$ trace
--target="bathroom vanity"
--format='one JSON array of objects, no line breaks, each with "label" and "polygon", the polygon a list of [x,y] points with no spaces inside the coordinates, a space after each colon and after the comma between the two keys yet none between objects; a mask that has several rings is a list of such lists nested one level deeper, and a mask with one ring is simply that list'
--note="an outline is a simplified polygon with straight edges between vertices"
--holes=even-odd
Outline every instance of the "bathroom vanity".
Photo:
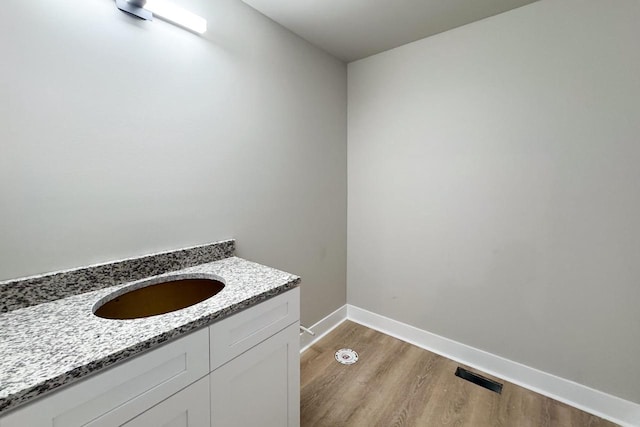
[{"label": "bathroom vanity", "polygon": [[[164,274],[152,279],[152,284],[176,277],[215,277],[226,285],[218,294],[204,301],[177,311],[139,319],[102,319],[93,313],[99,303],[124,290],[145,285],[149,280],[123,284],[24,308],[0,315],[3,325],[2,362],[0,402],[0,427],[150,426],[231,427],[253,426],[278,427],[299,425],[299,277],[235,257],[229,257],[215,261]],[[30,316],[33,323],[25,326],[25,319]],[[13,335],[6,330],[18,331]]]}]

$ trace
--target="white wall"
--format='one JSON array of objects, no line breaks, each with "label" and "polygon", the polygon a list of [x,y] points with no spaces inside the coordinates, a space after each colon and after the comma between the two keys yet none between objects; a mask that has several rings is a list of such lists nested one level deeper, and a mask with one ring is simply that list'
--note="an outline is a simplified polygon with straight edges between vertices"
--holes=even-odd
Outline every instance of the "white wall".
[{"label": "white wall", "polygon": [[636,402],[640,402],[640,370],[636,369],[640,350],[640,224],[640,25],[640,3],[636,0],[601,1],[597,0],[546,0],[349,64],[348,211],[348,303]]},{"label": "white wall", "polygon": [[0,280],[235,237],[239,255],[302,275],[302,322],[312,323],[346,302],[346,66],[253,10],[238,0],[180,0],[181,5],[209,19],[209,30],[203,38],[161,21],[141,22],[117,10],[113,0],[3,1],[0,17],[0,139]]}]

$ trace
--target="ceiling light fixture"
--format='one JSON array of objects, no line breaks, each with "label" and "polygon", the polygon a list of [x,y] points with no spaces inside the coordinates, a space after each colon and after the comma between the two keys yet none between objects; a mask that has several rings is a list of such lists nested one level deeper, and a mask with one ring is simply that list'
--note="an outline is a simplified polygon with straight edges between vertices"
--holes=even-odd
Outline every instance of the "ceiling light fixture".
[{"label": "ceiling light fixture", "polygon": [[197,33],[202,34],[207,31],[207,21],[203,18],[165,0],[115,0],[117,6],[120,10],[145,20],[152,20],[155,16]]}]

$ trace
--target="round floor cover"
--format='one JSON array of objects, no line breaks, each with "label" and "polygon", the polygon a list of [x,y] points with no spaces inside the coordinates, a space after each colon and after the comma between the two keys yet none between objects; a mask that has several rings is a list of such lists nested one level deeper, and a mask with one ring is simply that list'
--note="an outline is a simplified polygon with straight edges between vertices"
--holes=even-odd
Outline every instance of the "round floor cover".
[{"label": "round floor cover", "polygon": [[356,363],[358,359],[358,354],[353,349],[339,349],[335,354],[335,359],[339,362],[343,364],[348,365]]}]

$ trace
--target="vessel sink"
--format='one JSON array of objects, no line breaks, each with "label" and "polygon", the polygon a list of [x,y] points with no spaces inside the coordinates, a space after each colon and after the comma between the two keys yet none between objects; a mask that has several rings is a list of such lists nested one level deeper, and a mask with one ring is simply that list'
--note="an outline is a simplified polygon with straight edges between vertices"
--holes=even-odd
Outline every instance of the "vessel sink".
[{"label": "vessel sink", "polygon": [[155,283],[140,287],[140,283],[132,290],[121,289],[95,304],[93,312],[96,316],[108,319],[132,319],[141,318],[173,312],[196,304],[212,297],[219,293],[225,286],[222,281],[206,278],[168,278],[160,283]]}]

